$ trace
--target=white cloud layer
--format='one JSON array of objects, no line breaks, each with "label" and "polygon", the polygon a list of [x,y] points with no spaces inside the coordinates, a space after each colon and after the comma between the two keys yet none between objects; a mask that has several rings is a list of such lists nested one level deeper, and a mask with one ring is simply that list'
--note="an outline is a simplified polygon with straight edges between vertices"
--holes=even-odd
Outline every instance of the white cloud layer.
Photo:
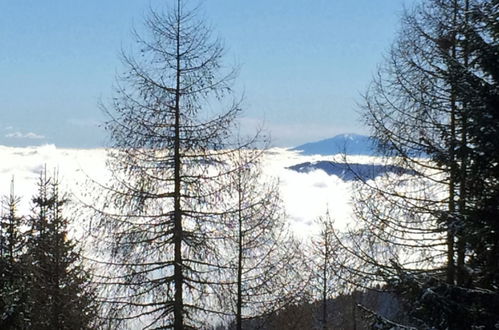
[{"label": "white cloud layer", "polygon": [[5,134],[6,139],[7,138],[22,139],[43,139],[46,137],[32,132],[24,133],[17,131],[15,132]]},{"label": "white cloud layer", "polygon": [[[344,181],[335,176],[330,176],[320,170],[307,173],[299,173],[285,168],[300,163],[327,159],[340,161],[340,157],[302,156],[298,153],[279,148],[273,148],[267,153],[264,160],[264,174],[271,178],[277,178],[282,199],[287,213],[287,217],[292,229],[301,237],[306,237],[317,232],[314,221],[320,216],[325,214],[328,207],[338,227],[343,229],[350,220],[352,212],[350,202],[352,183]],[[73,201],[83,195],[86,180],[90,178],[99,182],[104,182],[108,176],[105,165],[107,152],[103,149],[60,149],[50,145],[45,146],[20,148],[0,146],[0,195],[9,194],[11,178],[15,178],[15,194],[21,197],[20,211],[25,214],[29,211],[31,198],[36,191],[36,184],[40,173],[46,165],[48,173],[56,169],[61,180],[63,190],[73,194]],[[356,161],[367,161],[367,159],[357,159]]]}]

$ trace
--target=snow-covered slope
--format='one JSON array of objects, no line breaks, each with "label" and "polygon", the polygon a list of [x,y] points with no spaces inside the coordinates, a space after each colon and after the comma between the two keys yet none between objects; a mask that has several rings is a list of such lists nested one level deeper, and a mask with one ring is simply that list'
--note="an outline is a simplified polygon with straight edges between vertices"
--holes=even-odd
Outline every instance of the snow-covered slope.
[{"label": "snow-covered slope", "polygon": [[373,139],[367,136],[355,134],[342,134],[334,137],[314,142],[303,144],[292,149],[298,151],[303,155],[332,155],[345,153],[349,155],[363,155],[372,156],[376,155],[375,148],[375,144]]},{"label": "snow-covered slope", "polygon": [[[341,178],[318,168],[311,168],[307,171],[298,171],[291,169],[297,164],[322,162],[323,163],[335,162],[339,163],[343,161],[341,156],[307,156],[291,150],[279,148],[273,148],[266,153],[264,161],[264,174],[279,179],[279,186],[290,224],[296,233],[305,237],[315,232],[314,220],[329,208],[339,227],[343,227],[350,220],[351,212],[350,201],[352,182]],[[15,194],[21,197],[20,211],[24,214],[30,210],[31,198],[36,191],[36,185],[40,172],[45,166],[49,172],[57,170],[64,190],[73,195],[73,201],[77,201],[85,192],[85,182],[90,179],[103,183],[108,175],[105,165],[106,153],[105,149],[60,149],[50,145],[46,146],[21,148],[0,146],[0,195],[9,194],[11,178],[15,178]],[[363,164],[372,162],[376,158],[364,156],[351,156],[348,162]]]}]

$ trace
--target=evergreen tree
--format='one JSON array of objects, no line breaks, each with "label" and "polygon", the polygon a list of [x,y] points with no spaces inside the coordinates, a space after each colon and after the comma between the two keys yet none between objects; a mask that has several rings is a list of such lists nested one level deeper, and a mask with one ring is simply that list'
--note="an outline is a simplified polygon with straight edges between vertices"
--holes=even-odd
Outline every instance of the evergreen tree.
[{"label": "evergreen tree", "polygon": [[60,193],[57,178],[49,178],[42,172],[38,185],[38,193],[33,199],[34,208],[33,215],[29,218],[28,245],[25,258],[27,262],[26,268],[28,283],[29,311],[28,315],[30,328],[39,329],[90,329],[95,327],[97,308],[94,291],[90,281],[90,274],[83,268],[81,254],[74,241],[67,237],[68,221],[62,214],[63,208],[67,201]]},{"label": "evergreen tree", "polygon": [[366,286],[379,282],[386,283],[385,288],[400,292],[410,306],[414,324],[419,328],[453,328],[492,327],[499,321],[492,306],[497,304],[497,190],[497,90],[498,50],[497,32],[498,2],[494,0],[427,0],[404,17],[402,31],[389,56],[386,64],[379,72],[366,96],[366,122],[380,142],[380,148],[387,154],[387,163],[400,162],[402,166],[415,170],[419,174],[415,176],[400,175],[369,182],[359,189],[355,206],[360,225],[349,233],[348,240],[344,240],[344,248],[353,258],[345,263],[344,267]]},{"label": "evergreen tree", "polygon": [[10,195],[3,200],[3,206],[2,215],[0,219],[0,328],[5,329],[16,329],[25,327],[26,309],[26,286],[24,270],[23,257],[25,243],[25,239],[20,229],[22,222],[22,218],[17,215],[17,206],[19,202],[19,198],[14,195],[14,183],[12,179]]},{"label": "evergreen tree", "polygon": [[457,74],[460,82],[456,97],[466,103],[469,110],[467,114],[467,147],[465,151],[469,159],[469,169],[466,174],[467,186],[467,193],[470,199],[469,206],[464,214],[466,220],[463,224],[463,234],[466,238],[467,255],[470,259],[470,264],[473,274],[468,277],[468,281],[481,287],[497,291],[499,284],[499,173],[498,167],[499,159],[498,151],[499,147],[499,1],[495,0],[481,3],[471,2],[468,6],[469,24],[464,26],[464,37],[460,42],[461,46],[467,50],[468,55],[467,66],[458,66]]}]

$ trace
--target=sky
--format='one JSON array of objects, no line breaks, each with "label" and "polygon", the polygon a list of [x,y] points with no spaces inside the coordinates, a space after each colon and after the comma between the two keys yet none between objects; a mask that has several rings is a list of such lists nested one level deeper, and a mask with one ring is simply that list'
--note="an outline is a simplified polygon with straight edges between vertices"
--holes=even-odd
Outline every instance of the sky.
[{"label": "sky", "polygon": [[[242,125],[249,128],[262,124],[271,134],[273,146],[293,146],[330,137],[343,133],[368,133],[359,120],[360,97],[396,36],[404,8],[409,8],[418,0],[255,0],[249,1],[203,0],[200,12],[216,35],[222,39],[226,48],[225,64],[241,67],[235,86],[236,95],[244,95]],[[171,0],[15,0],[0,0],[0,145],[16,146],[53,144],[59,147],[90,148],[107,145],[107,135],[102,125],[106,118],[98,106],[113,96],[112,89],[116,75],[124,69],[119,58],[120,50],[132,47],[134,42],[131,33],[132,27],[141,30],[143,19],[150,8],[162,8]]]}]

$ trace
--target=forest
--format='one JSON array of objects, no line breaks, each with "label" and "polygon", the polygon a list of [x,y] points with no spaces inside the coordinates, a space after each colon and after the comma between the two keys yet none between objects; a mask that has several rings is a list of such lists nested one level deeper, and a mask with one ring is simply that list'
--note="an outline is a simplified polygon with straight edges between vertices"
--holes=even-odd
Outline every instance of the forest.
[{"label": "forest", "polygon": [[[264,128],[248,135],[241,132],[239,119],[244,107],[233,87],[238,72],[224,63],[225,48],[201,16],[199,8],[181,0],[176,0],[162,10],[151,10],[144,21],[146,33],[134,32],[134,50],[120,52],[124,70],[117,75],[112,98],[100,105],[108,120],[103,124],[109,136],[107,169],[111,175],[106,183],[88,179],[83,198],[71,202],[78,207],[65,208],[72,197],[62,191],[57,172],[44,168],[32,196],[16,196],[13,180],[10,195],[3,197],[0,224],[0,329],[445,329],[499,329],[499,0],[424,0],[402,14],[400,31],[359,102],[359,111],[380,155],[386,170],[381,181],[358,176],[353,194],[353,224],[343,231],[335,225],[334,204],[316,221],[321,231],[308,242],[299,241],[289,227],[276,179],[262,175],[262,163],[270,141]],[[68,228],[70,223],[80,223],[85,233],[85,242],[74,239]],[[19,198],[31,199],[32,209],[29,214],[18,214]],[[341,165],[355,171],[357,165],[346,162]]]}]

